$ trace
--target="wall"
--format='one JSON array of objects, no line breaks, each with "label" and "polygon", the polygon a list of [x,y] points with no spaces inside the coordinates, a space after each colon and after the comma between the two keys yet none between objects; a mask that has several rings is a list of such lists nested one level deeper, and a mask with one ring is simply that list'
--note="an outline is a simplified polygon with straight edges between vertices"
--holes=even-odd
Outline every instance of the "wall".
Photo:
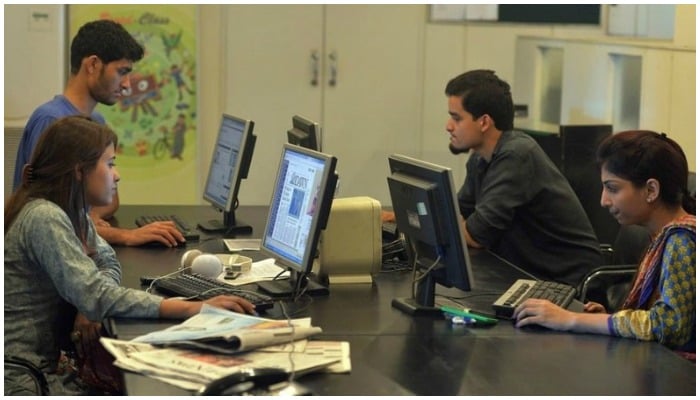
[{"label": "wall", "polygon": [[[605,41],[605,21],[598,27],[479,23],[469,24],[432,23],[425,20],[425,66],[422,129],[422,156],[427,160],[453,167],[456,185],[464,178],[464,158],[452,156],[446,149],[447,139],[444,128],[447,117],[446,102],[443,92],[447,80],[464,71],[475,68],[490,68],[498,72],[501,77],[513,83],[517,69],[515,52],[517,38],[522,35],[570,38],[590,38]],[[222,58],[225,46],[223,35],[225,5],[199,5],[200,40],[198,44],[199,88],[199,129],[201,133],[199,151],[200,179],[204,181],[224,101],[224,93],[221,83],[226,70]],[[15,96],[8,99],[8,84],[19,82],[22,77],[33,77],[31,94],[38,100],[31,102],[38,104],[61,90],[64,80],[55,67],[61,65],[60,56],[52,63],[46,63],[46,54],[52,54],[62,48],[58,43],[64,29],[59,29],[47,41],[37,42],[26,36],[22,40],[22,32],[12,32],[13,7],[31,7],[5,5],[6,77],[11,63],[24,71],[32,65],[43,66],[47,70],[34,74],[22,74],[5,81],[5,104],[25,97]],[[681,56],[685,61],[673,71],[657,71],[678,77],[669,83],[677,89],[683,89],[681,99],[672,98],[669,107],[674,114],[670,119],[670,131],[687,133],[681,141],[690,159],[695,160],[695,53],[695,4],[677,5],[676,13],[675,34],[672,46],[687,48],[689,52]],[[32,53],[26,56],[9,53],[8,36],[32,44]],[[24,125],[24,119],[6,120],[5,125]],[[201,194],[203,183],[190,190]],[[693,122],[686,121],[684,117],[693,115]],[[35,83],[47,76],[48,82]],[[127,199],[121,199],[124,204],[132,203]],[[38,45],[47,51],[36,51]],[[696,169],[694,160],[691,169]],[[36,61],[31,57],[42,57]],[[607,15],[604,8],[603,19]],[[16,63],[11,60],[23,60]]]},{"label": "wall", "polygon": [[[67,67],[65,36],[65,6],[59,5],[4,5],[4,54],[5,58],[4,69],[4,87],[5,91],[4,116],[6,127],[23,127],[29,116],[36,106],[47,101],[56,94],[62,92]],[[32,90],[25,90],[31,86]]]}]

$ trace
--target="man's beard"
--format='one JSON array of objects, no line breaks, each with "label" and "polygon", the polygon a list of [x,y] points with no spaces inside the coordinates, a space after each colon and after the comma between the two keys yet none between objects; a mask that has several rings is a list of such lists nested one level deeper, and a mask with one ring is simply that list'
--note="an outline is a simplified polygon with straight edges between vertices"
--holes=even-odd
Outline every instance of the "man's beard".
[{"label": "man's beard", "polygon": [[449,147],[450,152],[455,155],[466,153],[467,153],[471,150],[469,148],[461,149],[456,147],[452,144],[450,143],[448,147]]}]

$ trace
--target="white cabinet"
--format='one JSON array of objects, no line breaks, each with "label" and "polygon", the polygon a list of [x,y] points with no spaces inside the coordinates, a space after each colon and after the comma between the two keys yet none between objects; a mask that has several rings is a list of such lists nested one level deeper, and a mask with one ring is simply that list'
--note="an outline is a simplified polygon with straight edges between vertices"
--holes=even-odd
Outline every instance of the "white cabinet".
[{"label": "white cabinet", "polygon": [[394,153],[417,155],[420,148],[420,140],[424,29],[426,6],[420,5],[231,5],[225,7],[225,76],[224,111],[255,120],[258,139],[248,180],[241,183],[240,204],[268,204],[282,146],[294,114],[299,114],[320,122],[322,129],[322,151],[337,156],[341,197],[364,195],[373,197],[385,204],[390,203],[386,179],[388,172],[388,155]]},{"label": "white cabinet", "polygon": [[[544,37],[520,37],[517,42],[516,56],[518,68],[516,75],[513,93],[515,102],[529,105],[529,116],[527,120],[516,121],[516,126],[528,125],[533,126],[545,121],[565,125],[588,124],[612,124],[614,132],[630,129],[647,129],[665,132],[680,144],[687,156],[690,170],[696,170],[695,90],[695,50],[670,44],[631,42],[611,40],[555,39]],[[562,72],[559,103],[558,121],[548,121],[543,118],[547,104],[544,99],[548,89],[546,75],[548,58],[544,54],[553,49],[559,49],[564,53],[559,62]]]}]

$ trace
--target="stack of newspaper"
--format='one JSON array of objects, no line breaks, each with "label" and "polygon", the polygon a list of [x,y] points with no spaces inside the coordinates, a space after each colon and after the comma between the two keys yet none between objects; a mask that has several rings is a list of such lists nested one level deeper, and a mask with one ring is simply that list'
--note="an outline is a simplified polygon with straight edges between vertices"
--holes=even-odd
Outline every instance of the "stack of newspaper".
[{"label": "stack of newspaper", "polygon": [[195,390],[216,379],[243,369],[265,367],[281,368],[298,375],[321,369],[325,372],[340,373],[350,372],[349,342],[309,341],[305,339],[322,331],[319,327],[312,327],[309,318],[286,321],[274,320],[239,314],[204,304],[200,313],[178,325],[127,341],[105,338],[101,338],[102,345],[116,358],[115,365],[125,370],[143,374],[189,390]]}]

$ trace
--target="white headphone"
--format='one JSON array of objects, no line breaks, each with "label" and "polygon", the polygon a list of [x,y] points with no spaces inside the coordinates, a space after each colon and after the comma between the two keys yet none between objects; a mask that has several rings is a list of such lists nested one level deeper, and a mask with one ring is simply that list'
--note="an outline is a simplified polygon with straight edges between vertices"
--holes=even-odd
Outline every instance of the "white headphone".
[{"label": "white headphone", "polygon": [[252,259],[248,257],[240,256],[236,254],[203,254],[200,250],[194,249],[188,251],[181,257],[180,270],[184,272],[189,268],[192,272],[209,277],[218,277],[225,267],[230,267],[236,271],[249,271],[252,265]]},{"label": "white headphone", "polygon": [[190,268],[192,272],[210,277],[217,277],[222,271],[223,267],[222,263],[216,255],[212,254],[203,254],[200,250],[194,249],[186,252],[182,257],[180,266],[182,270]]}]

